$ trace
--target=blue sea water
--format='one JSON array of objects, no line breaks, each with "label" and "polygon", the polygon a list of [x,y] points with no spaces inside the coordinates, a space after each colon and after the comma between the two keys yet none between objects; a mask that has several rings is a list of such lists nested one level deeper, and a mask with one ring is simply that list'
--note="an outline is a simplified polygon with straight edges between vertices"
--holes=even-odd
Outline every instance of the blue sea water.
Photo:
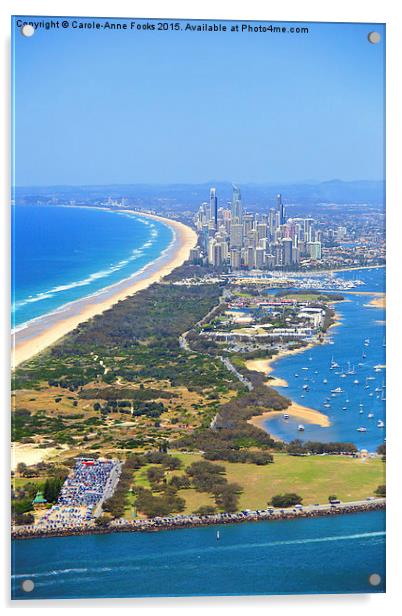
[{"label": "blue sea water", "polygon": [[[385,440],[385,428],[377,428],[377,420],[385,421],[385,369],[375,366],[385,366],[385,310],[366,306],[373,297],[342,292],[347,301],[336,304],[336,310],[340,317],[341,324],[330,329],[333,344],[320,345],[297,355],[286,356],[274,363],[272,375],[285,379],[288,383],[288,388],[278,388],[281,393],[300,404],[320,411],[328,415],[332,425],[327,428],[304,423],[304,433],[297,430],[300,420],[286,420],[281,416],[270,419],[265,424],[267,431],[287,441],[297,438],[305,440],[354,442],[358,447],[373,451]],[[385,292],[385,272],[384,267],[336,273],[339,278],[362,280],[365,284],[354,290],[360,292]],[[331,396],[331,389],[342,388],[342,393]],[[339,369],[330,369],[332,359],[340,365]],[[358,427],[365,427],[367,432],[357,432]],[[355,374],[347,374],[349,368],[353,370],[354,365]],[[303,385],[308,385],[308,392],[303,389]],[[368,414],[374,414],[373,418],[368,418]],[[329,409],[323,405],[330,403]],[[341,378],[341,373],[348,375]]]},{"label": "blue sea water", "polygon": [[[145,534],[117,534],[15,541],[13,547],[12,597],[18,599],[87,598],[154,596],[313,593],[348,593],[385,592],[385,513],[380,511],[322,518],[252,523],[214,527],[197,528]],[[23,592],[21,584],[26,579],[33,580],[35,587],[31,593]],[[369,577],[374,573],[381,575],[381,583],[377,586],[370,586]],[[220,531],[220,540],[215,539],[218,527]]]},{"label": "blue sea water", "polygon": [[130,276],[160,256],[174,238],[171,228],[160,222],[140,215],[90,208],[18,205],[13,208],[13,256],[12,321],[13,327],[18,327],[31,320],[53,311],[70,302],[95,293],[102,289]]}]

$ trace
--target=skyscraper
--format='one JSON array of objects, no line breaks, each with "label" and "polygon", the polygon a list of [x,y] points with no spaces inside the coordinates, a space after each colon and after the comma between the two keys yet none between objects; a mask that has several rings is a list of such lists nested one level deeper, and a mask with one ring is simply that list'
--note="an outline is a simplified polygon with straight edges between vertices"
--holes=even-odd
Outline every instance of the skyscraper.
[{"label": "skyscraper", "polygon": [[233,191],[231,208],[232,220],[232,224],[241,223],[242,221],[243,214],[240,189],[237,186],[233,185]]},{"label": "skyscraper", "polygon": [[216,194],[216,188],[211,188],[210,191],[210,195],[209,216],[209,221],[213,221],[215,228],[217,228],[218,214],[218,202]]},{"label": "skyscraper", "polygon": [[279,224],[282,225],[285,223],[285,208],[282,202],[282,198],[281,194],[277,194],[276,199],[276,207],[277,211],[279,214]]}]

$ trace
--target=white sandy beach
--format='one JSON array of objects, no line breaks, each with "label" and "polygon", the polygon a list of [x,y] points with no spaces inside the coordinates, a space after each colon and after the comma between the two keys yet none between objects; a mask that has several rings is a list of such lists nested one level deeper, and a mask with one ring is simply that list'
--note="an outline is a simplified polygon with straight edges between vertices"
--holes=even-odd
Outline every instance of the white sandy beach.
[{"label": "white sandy beach", "polygon": [[127,212],[154,219],[171,227],[175,236],[174,242],[165,259],[161,259],[160,267],[154,267],[152,263],[147,266],[150,275],[146,275],[146,269],[140,280],[124,281],[112,286],[115,291],[81,299],[69,305],[69,309],[61,312],[59,319],[53,312],[52,319],[44,317],[13,336],[12,369],[29,359],[64,336],[82,323],[112,307],[116,303],[159,281],[185,262],[188,258],[190,251],[197,243],[197,235],[191,228],[180,222],[141,212],[125,210]]}]

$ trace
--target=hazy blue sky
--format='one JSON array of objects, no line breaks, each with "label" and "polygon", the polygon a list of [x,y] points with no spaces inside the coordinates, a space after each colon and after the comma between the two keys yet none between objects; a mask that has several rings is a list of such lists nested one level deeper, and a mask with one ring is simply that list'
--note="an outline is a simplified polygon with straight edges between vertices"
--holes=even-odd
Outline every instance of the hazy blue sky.
[{"label": "hazy blue sky", "polygon": [[308,23],[310,34],[212,33],[118,31],[38,30],[32,38],[25,38],[17,32],[14,37],[15,143],[15,185],[201,182],[215,179],[239,182],[258,182],[341,179],[383,179],[384,101],[384,42],[374,46],[367,41],[367,33],[374,29],[385,34],[382,26]]}]

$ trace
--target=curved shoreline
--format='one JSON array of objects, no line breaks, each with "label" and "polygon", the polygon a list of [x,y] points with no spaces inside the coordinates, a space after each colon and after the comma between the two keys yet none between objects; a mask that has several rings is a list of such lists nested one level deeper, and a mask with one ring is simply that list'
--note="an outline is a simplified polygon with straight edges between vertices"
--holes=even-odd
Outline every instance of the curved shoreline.
[{"label": "curved shoreline", "polygon": [[[291,400],[290,406],[284,410],[278,411],[273,410],[259,415],[254,416],[248,420],[248,423],[268,432],[264,422],[275,419],[280,415],[288,414],[290,418],[300,419],[310,424],[317,425],[321,427],[330,427],[331,423],[327,415],[315,409],[303,406]],[[285,351],[267,359],[262,359],[250,360],[245,363],[247,369],[261,372],[270,376],[274,369],[272,365],[275,362],[288,356],[298,354],[315,347],[315,344],[311,343],[306,346],[291,350]],[[283,379],[279,377],[271,377],[265,384],[271,387],[287,387],[288,383]],[[275,440],[281,441],[282,439],[269,432],[270,436]],[[337,325],[337,322],[330,327]]]},{"label": "curved shoreline", "polygon": [[17,540],[91,535],[108,534],[126,532],[152,532],[209,526],[254,522],[290,520],[333,516],[382,510],[386,508],[385,498],[369,502],[342,503],[334,507],[327,505],[316,507],[306,507],[299,511],[292,509],[253,511],[248,514],[220,514],[212,516],[185,516],[178,518],[148,519],[139,521],[124,521],[118,524],[104,528],[91,527],[87,528],[73,528],[62,530],[31,532],[21,527],[21,531],[12,531],[12,538]]},{"label": "curved shoreline", "polygon": [[[290,406],[284,410],[278,411],[273,410],[253,417],[247,422],[266,431],[265,422],[276,419],[286,413],[290,418],[294,418],[302,420],[306,423],[316,425],[324,428],[329,427],[331,424],[328,416],[314,409],[309,408],[292,401]],[[271,437],[275,440],[283,440],[270,433]]]},{"label": "curved shoreline", "polygon": [[37,318],[24,328],[17,331],[12,335],[12,368],[31,358],[64,336],[82,323],[110,308],[115,304],[159,281],[187,260],[191,249],[195,246],[197,239],[196,233],[189,227],[180,222],[155,215],[131,210],[120,210],[128,213],[153,219],[170,227],[173,231],[173,238],[172,242],[162,255],[128,278],[107,287],[89,296],[74,301],[53,312]]}]

